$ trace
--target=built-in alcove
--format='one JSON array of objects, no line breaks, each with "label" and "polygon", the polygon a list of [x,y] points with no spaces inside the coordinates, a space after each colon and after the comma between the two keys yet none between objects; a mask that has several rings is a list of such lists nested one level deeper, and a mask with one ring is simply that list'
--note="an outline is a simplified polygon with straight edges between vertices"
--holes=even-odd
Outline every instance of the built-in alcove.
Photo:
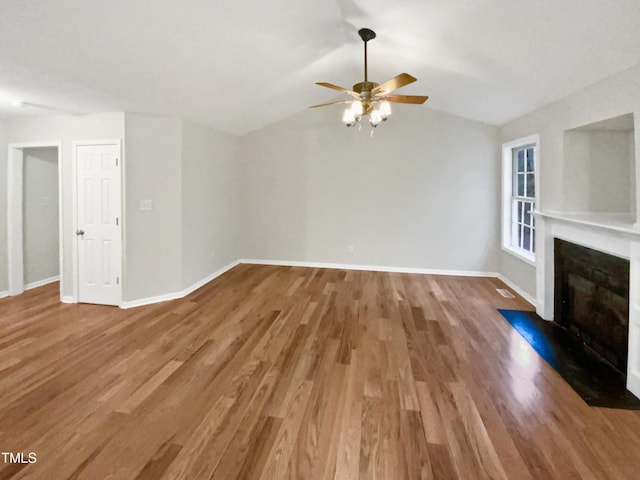
[{"label": "built-in alcove", "polygon": [[[564,145],[563,204],[559,211],[570,213],[616,214],[623,223],[635,224],[636,204],[634,114],[624,115],[564,131]],[[623,221],[628,217],[628,222]]]}]

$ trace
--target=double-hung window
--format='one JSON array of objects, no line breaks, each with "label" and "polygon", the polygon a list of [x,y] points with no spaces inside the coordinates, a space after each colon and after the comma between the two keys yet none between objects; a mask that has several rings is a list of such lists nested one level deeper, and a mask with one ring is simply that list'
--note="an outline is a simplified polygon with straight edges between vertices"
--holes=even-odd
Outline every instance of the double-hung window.
[{"label": "double-hung window", "polygon": [[506,143],[503,147],[503,218],[502,247],[509,252],[530,263],[535,263],[535,219],[533,214],[536,208],[536,186],[538,162],[538,135]]}]

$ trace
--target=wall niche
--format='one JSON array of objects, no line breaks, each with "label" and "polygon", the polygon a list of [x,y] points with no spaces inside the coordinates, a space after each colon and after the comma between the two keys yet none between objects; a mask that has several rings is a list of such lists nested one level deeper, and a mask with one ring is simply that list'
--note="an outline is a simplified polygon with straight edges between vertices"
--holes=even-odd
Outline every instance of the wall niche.
[{"label": "wall niche", "polygon": [[622,219],[628,217],[628,224],[635,223],[636,205],[634,114],[631,113],[564,131],[564,188],[563,211],[569,213],[614,214]]}]

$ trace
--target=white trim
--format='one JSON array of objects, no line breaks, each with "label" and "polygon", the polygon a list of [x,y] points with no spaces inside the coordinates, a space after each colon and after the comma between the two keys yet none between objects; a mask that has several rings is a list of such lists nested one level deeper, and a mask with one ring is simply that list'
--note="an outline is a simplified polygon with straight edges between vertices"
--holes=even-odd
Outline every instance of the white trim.
[{"label": "white trim", "polygon": [[30,142],[26,142],[12,143],[7,146],[15,149],[36,148],[57,147],[61,147],[61,141],[54,140],[52,141]]},{"label": "white trim", "polygon": [[291,261],[265,260],[258,259],[241,259],[236,263],[245,264],[283,266],[288,266],[314,268],[322,268],[365,271],[373,271],[395,273],[402,273],[434,275],[498,278],[535,308],[537,305],[536,299],[524,291],[503,275],[495,272],[477,271],[466,271],[416,268],[400,267],[378,266],[372,266],[344,264]]},{"label": "white trim", "polygon": [[309,262],[250,259],[242,259],[237,263],[245,264],[304,267],[311,268],[326,268],[333,269],[374,271],[394,273],[402,273],[434,275],[498,278],[534,307],[538,304],[535,299],[530,295],[517,286],[503,275],[495,272],[477,271],[466,271],[416,268],[402,267],[376,266],[372,266],[345,264]]},{"label": "white trim", "polygon": [[95,139],[93,140],[76,140],[72,141],[72,147],[81,146],[107,145],[113,145],[116,143],[120,144],[122,139]]},{"label": "white trim", "polygon": [[120,308],[125,309],[152,304],[172,300],[183,298],[235,267],[241,262],[237,260],[225,266],[208,276],[200,280],[181,291],[157,296],[144,298],[136,300],[124,302],[120,303]]},{"label": "white trim", "polygon": [[76,145],[74,141],[71,150],[71,195],[72,199],[71,228],[72,273],[72,288],[71,303],[78,303],[78,268],[77,235],[74,234],[78,230],[77,213],[77,204],[78,200],[77,189],[77,162]]},{"label": "white trim", "polygon": [[[531,265],[536,266],[535,255],[531,255],[519,249],[512,246],[511,237],[511,202],[513,190],[513,149],[527,145],[534,144],[535,172],[534,170],[535,192],[535,208],[539,209],[540,175],[540,138],[539,134],[535,134],[502,144],[502,187],[501,220],[501,246],[502,250]],[[537,250],[539,236],[536,234],[536,252]]]},{"label": "white trim", "polygon": [[0,299],[3,298],[7,297],[9,296],[9,292],[7,291],[0,291]]},{"label": "white trim", "polygon": [[[125,243],[124,230],[124,220],[123,215],[124,209],[124,164],[123,143],[121,139],[99,139],[95,140],[76,140],[71,142],[72,160],[71,164],[72,170],[72,232],[76,232],[78,229],[77,212],[78,214],[77,176],[77,146],[86,146],[113,145],[119,148],[121,198],[119,215],[120,223],[120,239],[121,243],[120,268],[119,303],[122,303],[124,288],[124,247]],[[73,234],[73,243],[72,250],[73,290],[72,301],[67,303],[78,303],[79,296],[78,253],[78,236]]]},{"label": "white trim", "polygon": [[240,264],[240,261],[236,260],[197,282],[193,284],[182,291],[182,296],[186,296],[192,293],[223,274]]},{"label": "white trim", "polygon": [[7,246],[8,268],[8,287],[9,295],[14,296],[24,292],[24,263],[23,240],[23,176],[24,154],[22,148],[9,145],[8,150],[7,181]]},{"label": "white trim", "polygon": [[122,243],[121,246],[121,273],[120,277],[121,283],[121,304],[124,300],[125,290],[126,267],[127,265],[126,238],[127,240],[126,229],[126,183],[127,179],[126,172],[125,151],[126,141],[120,141],[121,173],[121,206],[120,219]]},{"label": "white trim", "polygon": [[[64,235],[63,222],[64,218],[63,199],[63,180],[62,141],[44,141],[42,142],[34,142],[12,143],[8,145],[7,198],[7,240],[9,295],[17,295],[29,288],[24,285],[24,256],[22,244],[22,235],[23,215],[22,211],[23,199],[22,183],[23,151],[28,148],[57,148],[58,186],[59,271],[60,279],[60,299],[62,295],[64,282]],[[17,159],[21,165],[16,165]]]},{"label": "white trim", "polygon": [[533,306],[537,311],[538,303],[535,298],[523,290],[510,280],[503,275],[498,273],[496,277],[504,283],[511,289],[513,290],[524,299]]},{"label": "white trim", "polygon": [[[520,260],[532,266],[536,267],[536,259],[535,255],[531,255],[530,253],[516,248],[510,245],[502,245],[502,250],[513,255]],[[537,224],[536,227],[537,230]]]},{"label": "white trim", "polygon": [[289,261],[254,259],[241,259],[238,263],[245,264],[288,266],[314,268],[340,269],[349,270],[372,271],[395,273],[403,273],[433,275],[464,276],[473,277],[495,277],[498,273],[492,272],[431,269],[404,267],[380,266],[328,263]]},{"label": "white trim", "polygon": [[458,276],[477,277],[487,277],[494,278],[499,276],[494,272],[444,270],[400,267],[354,265],[346,264],[288,261],[253,259],[241,259],[235,261],[179,292],[175,292],[121,303],[120,308],[126,309],[146,305],[182,298],[188,295],[223,274],[240,264],[270,265],[277,266],[290,266],[312,268],[322,268],[352,270],[377,271],[395,273],[403,273]]},{"label": "white trim", "polygon": [[53,283],[60,280],[60,275],[56,276],[37,281],[33,282],[31,282],[25,285],[25,290],[28,290]]},{"label": "white trim", "polygon": [[176,292],[172,293],[151,297],[148,297],[136,300],[130,301],[120,302],[122,303],[118,306],[122,309],[126,309],[158,303],[179,299],[185,296],[180,292]]},{"label": "white trim", "polygon": [[68,279],[64,275],[64,225],[63,184],[63,175],[64,163],[62,159],[62,142],[58,142],[58,180],[59,184],[58,191],[59,219],[59,281],[60,279],[59,292],[60,298],[62,301],[65,283]]},{"label": "white trim", "polygon": [[[497,278],[535,307],[537,303],[534,298],[528,294],[503,275],[495,272],[450,270],[381,266],[371,266],[347,264],[311,262],[253,259],[239,259],[225,266],[181,291],[162,295],[124,302],[120,303],[120,308],[125,309],[183,298],[240,264],[283,266],[287,266],[311,268],[320,268],[363,271],[373,271],[393,273],[402,273],[432,275],[478,277]],[[70,296],[65,296],[60,300],[64,303],[78,303]],[[0,292],[0,299],[2,295],[8,292]]]}]

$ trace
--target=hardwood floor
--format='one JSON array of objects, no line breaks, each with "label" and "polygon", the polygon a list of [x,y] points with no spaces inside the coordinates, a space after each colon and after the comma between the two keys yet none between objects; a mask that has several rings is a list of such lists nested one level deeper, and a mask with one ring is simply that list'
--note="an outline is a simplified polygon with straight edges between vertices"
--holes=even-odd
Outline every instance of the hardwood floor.
[{"label": "hardwood floor", "polygon": [[324,479],[568,479],[636,479],[640,470],[640,412],[589,408],[511,327],[495,308],[528,309],[524,300],[503,298],[494,290],[505,286],[496,279],[432,276],[282,267],[241,265],[184,299],[128,310],[108,307],[58,304],[57,284],[43,287],[14,298],[0,300],[0,451],[37,453],[36,464],[0,464],[0,479]]}]

